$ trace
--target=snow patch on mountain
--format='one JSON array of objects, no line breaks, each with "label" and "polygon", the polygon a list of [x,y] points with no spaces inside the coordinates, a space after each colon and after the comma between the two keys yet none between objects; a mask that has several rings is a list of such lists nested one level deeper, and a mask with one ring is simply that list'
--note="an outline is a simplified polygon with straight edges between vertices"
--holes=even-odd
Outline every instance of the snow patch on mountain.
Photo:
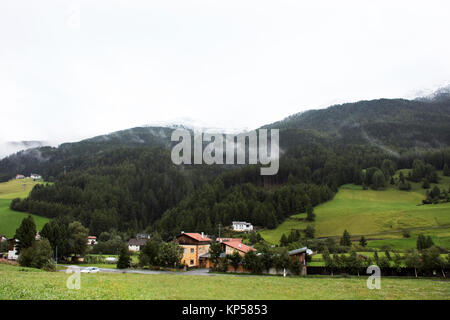
[{"label": "snow patch on mountain", "polygon": [[167,121],[153,121],[143,126],[146,127],[165,127],[175,129],[186,129],[191,130],[195,132],[212,133],[216,133],[235,134],[249,131],[249,128],[235,127],[225,127],[217,123],[207,123],[200,120],[196,120],[189,118],[181,117],[183,118],[177,118],[173,120]]}]

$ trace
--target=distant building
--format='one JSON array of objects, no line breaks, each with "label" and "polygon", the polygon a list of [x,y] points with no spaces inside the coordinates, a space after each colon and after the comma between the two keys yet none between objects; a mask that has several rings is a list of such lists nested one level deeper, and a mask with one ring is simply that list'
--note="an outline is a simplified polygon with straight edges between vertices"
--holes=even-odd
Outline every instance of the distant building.
[{"label": "distant building", "polygon": [[21,174],[17,174],[16,177],[16,179],[24,179],[25,177],[25,176]]},{"label": "distant building", "polygon": [[41,240],[41,236],[40,236],[39,232],[36,232],[35,239],[37,241]]},{"label": "distant building", "polygon": [[41,175],[37,174],[32,174],[31,173],[30,178],[34,180],[38,180],[42,179]]},{"label": "distant building", "polygon": [[136,235],[136,239],[149,239],[151,238],[151,234],[145,233],[139,233]]},{"label": "distant building", "polygon": [[233,221],[232,223],[232,227],[234,231],[241,232],[253,231],[253,226],[251,223],[238,221]]},{"label": "distant building", "polygon": [[88,245],[95,245],[97,244],[97,240],[96,236],[88,236]]},{"label": "distant building", "polygon": [[19,240],[12,238],[14,239],[9,239],[9,247],[8,256],[8,260],[17,260],[19,256],[18,257],[18,253],[17,248]]},{"label": "distant building", "polygon": [[117,262],[117,258],[113,257],[107,257],[105,260],[106,263],[110,263],[112,264]]},{"label": "distant building", "polygon": [[0,242],[7,241],[8,240],[6,236],[2,235],[0,235]]},{"label": "distant building", "polygon": [[135,239],[130,239],[128,242],[128,250],[131,251],[135,252],[139,252],[144,245],[146,244],[148,239],[141,239],[133,238]]}]

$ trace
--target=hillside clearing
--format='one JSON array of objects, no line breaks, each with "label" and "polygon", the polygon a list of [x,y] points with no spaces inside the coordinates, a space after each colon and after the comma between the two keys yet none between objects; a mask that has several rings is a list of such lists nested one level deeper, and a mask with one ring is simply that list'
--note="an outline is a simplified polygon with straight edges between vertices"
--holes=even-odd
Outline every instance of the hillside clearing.
[{"label": "hillside clearing", "polygon": [[[393,246],[408,247],[415,247],[415,237],[420,233],[432,235],[439,244],[448,248],[450,241],[450,203],[446,203],[431,205],[419,205],[424,198],[426,190],[422,189],[419,183],[412,183],[412,191],[402,191],[390,186],[383,191],[363,190],[361,186],[351,185],[345,185],[340,188],[334,199],[318,206],[315,208],[316,220],[312,223],[316,232],[316,237],[340,237],[346,228],[353,235],[370,235],[378,241],[373,243],[369,242],[369,246],[382,246],[384,239],[391,239],[389,243]],[[304,230],[308,224],[305,220],[306,214],[298,214],[290,217],[275,229],[271,230],[264,230],[260,233],[264,239],[271,243],[278,243],[283,233],[287,235],[292,229]],[[439,187],[449,190],[450,184],[450,177],[444,177],[440,172],[440,179]],[[411,229],[412,238],[402,239],[401,230]],[[419,227],[424,230],[416,231]],[[399,244],[403,240],[405,244]]]},{"label": "hillside clearing", "polygon": [[[10,203],[12,199],[26,197],[35,185],[41,183],[28,178],[27,179],[13,180],[4,183],[0,183],[0,235],[4,235],[7,237],[13,237],[22,220],[30,214],[14,211],[10,209]],[[50,219],[36,215],[32,215],[37,227],[37,230],[41,230],[42,228]]]}]

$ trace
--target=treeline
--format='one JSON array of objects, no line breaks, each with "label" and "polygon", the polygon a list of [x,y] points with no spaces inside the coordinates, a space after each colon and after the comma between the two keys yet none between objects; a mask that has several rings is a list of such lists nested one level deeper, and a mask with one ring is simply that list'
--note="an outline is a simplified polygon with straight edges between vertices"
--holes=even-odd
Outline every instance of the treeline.
[{"label": "treeline", "polygon": [[66,216],[79,221],[90,230],[91,234],[99,236],[102,232],[114,229],[134,233],[145,228],[161,217],[163,212],[179,203],[185,196],[217,175],[215,171],[220,168],[212,166],[208,168],[191,167],[190,169],[183,169],[172,164],[169,152],[163,149],[134,149],[119,149],[95,156],[78,168],[69,172],[66,176],[61,175],[54,184],[36,185],[31,192],[29,197],[23,200],[19,199],[12,200],[11,207],[14,210],[27,212],[51,218]]},{"label": "treeline", "polygon": [[[390,155],[373,146],[335,145],[314,138],[303,140],[298,136],[299,144],[283,149],[278,174],[273,176],[261,176],[258,165],[236,166],[201,165],[177,166],[172,164],[169,150],[158,148],[120,148],[83,157],[75,166],[67,171],[67,175],[59,174],[53,183],[35,186],[28,198],[14,200],[11,204],[11,209],[53,218],[63,216],[80,222],[89,229],[91,234],[98,236],[102,233],[114,229],[131,235],[144,230],[150,231],[158,230],[166,240],[183,231],[215,233],[219,224],[226,227],[234,220],[247,220],[260,227],[274,228],[291,214],[304,212],[308,206],[313,207],[331,199],[341,184],[353,183],[379,190],[390,182],[397,168],[413,168],[411,176],[404,179],[435,179],[435,169],[443,169],[450,159],[450,150],[444,150],[427,154],[419,154],[417,160]],[[295,143],[288,139],[287,144]]]},{"label": "treeline", "polygon": [[216,227],[219,223],[225,226],[231,225],[232,221],[250,221],[255,225],[273,229],[286,218],[295,213],[304,212],[308,206],[313,206],[331,199],[335,193],[326,185],[318,186],[314,184],[296,184],[270,188],[257,187],[250,183],[234,186],[226,189],[222,179],[218,179],[212,184],[206,185],[199,191],[187,197],[176,207],[167,211],[159,222],[157,226],[165,237],[173,236],[184,230],[198,232],[202,231],[213,234],[217,231]]}]

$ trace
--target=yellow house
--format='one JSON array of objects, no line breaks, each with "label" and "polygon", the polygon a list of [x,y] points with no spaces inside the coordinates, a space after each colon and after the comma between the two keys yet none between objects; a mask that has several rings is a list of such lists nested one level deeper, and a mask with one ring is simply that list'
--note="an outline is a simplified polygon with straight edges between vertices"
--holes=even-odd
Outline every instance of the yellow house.
[{"label": "yellow house", "polygon": [[202,233],[183,233],[177,237],[176,241],[182,246],[184,250],[181,262],[189,267],[198,267],[200,264],[199,260],[199,256],[209,252],[210,242],[211,244],[211,239],[207,237]]}]

